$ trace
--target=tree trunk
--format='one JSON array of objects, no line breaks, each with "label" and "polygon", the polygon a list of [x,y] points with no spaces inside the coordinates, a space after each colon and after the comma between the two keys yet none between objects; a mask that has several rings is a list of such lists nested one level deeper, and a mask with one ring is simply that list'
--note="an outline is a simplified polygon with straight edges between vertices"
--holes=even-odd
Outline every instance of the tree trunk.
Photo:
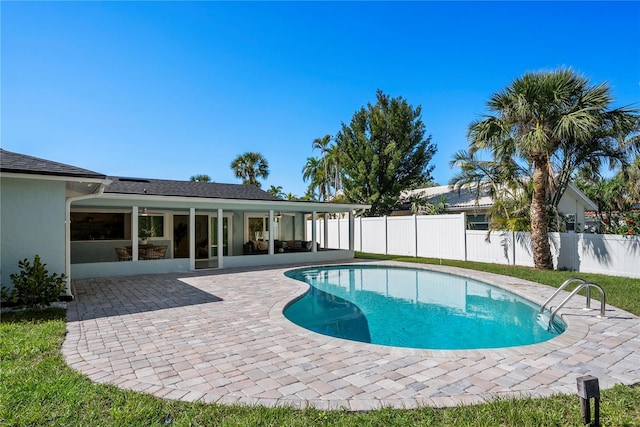
[{"label": "tree trunk", "polygon": [[538,158],[533,159],[534,166],[533,183],[534,187],[532,201],[530,210],[531,216],[531,236],[534,266],[540,269],[553,269],[553,263],[548,235],[548,230],[546,218],[546,186],[548,173],[545,160]]}]

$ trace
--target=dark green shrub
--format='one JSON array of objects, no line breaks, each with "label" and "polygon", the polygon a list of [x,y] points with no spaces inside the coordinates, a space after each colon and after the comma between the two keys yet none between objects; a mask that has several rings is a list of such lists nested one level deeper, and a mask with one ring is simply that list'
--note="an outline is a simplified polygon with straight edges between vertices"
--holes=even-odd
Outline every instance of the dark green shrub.
[{"label": "dark green shrub", "polygon": [[6,286],[2,288],[2,298],[18,305],[31,307],[42,306],[46,306],[55,301],[59,300],[60,295],[64,292],[66,276],[55,273],[49,274],[45,264],[41,263],[40,256],[36,254],[32,265],[26,258],[18,263],[21,270],[20,273],[10,275],[14,288],[9,290]]}]

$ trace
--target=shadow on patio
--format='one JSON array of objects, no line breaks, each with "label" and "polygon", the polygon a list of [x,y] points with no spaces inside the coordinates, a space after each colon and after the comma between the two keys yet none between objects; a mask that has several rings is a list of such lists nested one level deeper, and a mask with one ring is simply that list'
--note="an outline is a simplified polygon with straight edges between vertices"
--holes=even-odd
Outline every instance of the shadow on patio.
[{"label": "shadow on patio", "polygon": [[180,279],[190,274],[164,274],[160,275],[149,275],[114,277],[78,280],[73,282],[75,300],[68,305],[67,316],[67,321],[75,321],[153,311],[222,301],[222,299],[186,283]]},{"label": "shadow on patio", "polygon": [[219,280],[223,282],[228,280],[225,276],[234,275],[240,273],[252,273],[274,270],[297,268],[304,266],[371,262],[373,260],[350,260],[340,263],[312,263],[269,266],[257,266],[236,268],[200,270],[192,272],[139,275],[133,276],[117,276],[102,278],[72,280],[72,289],[75,299],[68,304],[67,315],[67,321],[77,321],[138,313],[197,305],[224,301],[221,297],[187,283],[188,279],[207,276],[220,276]]}]

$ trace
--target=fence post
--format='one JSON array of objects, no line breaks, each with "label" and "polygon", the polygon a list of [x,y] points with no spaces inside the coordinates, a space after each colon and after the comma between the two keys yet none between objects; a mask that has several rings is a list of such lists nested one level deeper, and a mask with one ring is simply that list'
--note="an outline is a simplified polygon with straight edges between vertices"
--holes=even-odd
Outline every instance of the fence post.
[{"label": "fence post", "polygon": [[414,249],[414,257],[417,257],[418,255],[418,239],[417,220],[417,216],[418,215],[414,214],[414,231],[413,229],[414,237],[414,244],[415,242]]},{"label": "fence post", "polygon": [[516,244],[515,231],[512,230],[511,236],[512,250],[512,265],[515,266],[516,264]]},{"label": "fence post", "polygon": [[312,246],[312,252],[315,252],[317,247],[316,241],[317,239],[317,215],[316,211],[312,211],[312,222],[311,239],[313,243]]},{"label": "fence post", "polygon": [[573,252],[572,255],[573,259],[572,266],[572,270],[577,271],[581,270],[580,269],[579,258],[579,247],[578,245],[582,243],[583,235],[582,233],[578,233],[574,232]]},{"label": "fence post", "polygon": [[388,255],[388,232],[387,217],[388,216],[384,215],[384,227],[385,245],[385,250],[384,254],[387,255]]},{"label": "fence post", "polygon": [[349,211],[348,221],[349,239],[348,243],[348,247],[349,251],[355,251],[355,225],[353,209]]},{"label": "fence post", "polygon": [[467,232],[466,221],[466,214],[467,213],[463,212],[461,213],[462,219],[463,240],[463,252],[464,250],[463,256],[463,260],[466,261],[468,256],[467,251],[468,253],[467,246],[467,235],[466,230]]},{"label": "fence post", "polygon": [[329,213],[325,212],[323,218],[323,234],[322,238],[323,242],[323,248],[326,248],[325,249],[329,247],[328,243],[329,237],[329,225],[328,214]]}]

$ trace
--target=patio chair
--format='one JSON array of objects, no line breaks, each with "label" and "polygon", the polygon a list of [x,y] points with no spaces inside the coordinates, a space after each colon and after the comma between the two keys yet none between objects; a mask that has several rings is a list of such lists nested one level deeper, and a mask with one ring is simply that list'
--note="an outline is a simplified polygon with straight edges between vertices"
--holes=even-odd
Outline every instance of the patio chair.
[{"label": "patio chair", "polygon": [[118,259],[118,261],[131,261],[132,259],[132,255],[130,250],[125,247],[116,247],[115,249]]},{"label": "patio chair", "polygon": [[147,249],[145,259],[149,260],[158,259],[164,259],[167,250],[167,246],[154,246],[154,247]]}]

